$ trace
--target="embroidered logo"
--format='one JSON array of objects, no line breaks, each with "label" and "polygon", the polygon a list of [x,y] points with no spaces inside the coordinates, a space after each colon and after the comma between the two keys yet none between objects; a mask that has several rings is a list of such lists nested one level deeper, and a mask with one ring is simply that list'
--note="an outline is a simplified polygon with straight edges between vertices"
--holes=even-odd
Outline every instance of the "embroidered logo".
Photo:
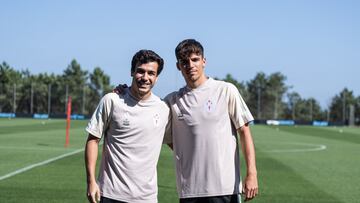
[{"label": "embroidered logo", "polygon": [[127,111],[124,115],[124,119],[122,123],[124,126],[129,126],[130,124],[130,122],[128,118],[129,118],[129,115]]},{"label": "embroidered logo", "polygon": [[153,120],[154,124],[156,127],[159,126],[160,121],[160,117],[159,114],[156,113],[153,117]]}]

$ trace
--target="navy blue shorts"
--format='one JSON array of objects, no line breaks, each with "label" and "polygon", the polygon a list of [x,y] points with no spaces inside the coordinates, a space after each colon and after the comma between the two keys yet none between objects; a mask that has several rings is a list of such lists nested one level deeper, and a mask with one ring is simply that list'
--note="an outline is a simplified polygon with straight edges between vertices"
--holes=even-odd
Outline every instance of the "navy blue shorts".
[{"label": "navy blue shorts", "polygon": [[126,202],[120,201],[111,199],[101,196],[100,203],[128,203]]}]

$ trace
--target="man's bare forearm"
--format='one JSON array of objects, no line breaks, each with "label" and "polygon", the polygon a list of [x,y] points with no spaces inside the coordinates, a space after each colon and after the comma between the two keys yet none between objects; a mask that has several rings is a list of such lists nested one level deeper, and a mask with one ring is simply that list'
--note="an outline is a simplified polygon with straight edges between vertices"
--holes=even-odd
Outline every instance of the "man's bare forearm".
[{"label": "man's bare forearm", "polygon": [[242,152],[243,152],[246,163],[247,169],[247,174],[244,180],[243,185],[243,189],[244,197],[245,201],[248,201],[254,198],[258,193],[258,186],[257,173],[255,157],[255,149],[252,136],[248,124],[247,124],[243,126],[238,130],[238,131],[240,135],[240,139],[242,147]]},{"label": "man's bare forearm", "polygon": [[85,152],[85,164],[87,176],[87,183],[94,182],[96,181],[95,174],[96,165],[98,154],[98,147],[99,141],[100,139],[95,137],[91,135],[90,134],[86,143]]},{"label": "man's bare forearm", "polygon": [[240,135],[240,139],[242,147],[242,152],[243,152],[247,167],[247,173],[250,174],[255,174],[256,176],[257,172],[256,166],[255,149],[253,139],[250,131],[250,127],[246,124],[247,125],[242,126],[238,131]]}]

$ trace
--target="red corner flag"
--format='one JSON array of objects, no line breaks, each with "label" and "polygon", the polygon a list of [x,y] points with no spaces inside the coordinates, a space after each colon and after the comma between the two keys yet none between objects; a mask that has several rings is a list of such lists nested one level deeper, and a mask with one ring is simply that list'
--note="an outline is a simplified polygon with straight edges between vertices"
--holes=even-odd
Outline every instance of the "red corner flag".
[{"label": "red corner flag", "polygon": [[69,145],[69,131],[70,127],[71,113],[71,96],[68,97],[67,108],[67,119],[66,132],[66,136],[65,147],[68,147]]}]

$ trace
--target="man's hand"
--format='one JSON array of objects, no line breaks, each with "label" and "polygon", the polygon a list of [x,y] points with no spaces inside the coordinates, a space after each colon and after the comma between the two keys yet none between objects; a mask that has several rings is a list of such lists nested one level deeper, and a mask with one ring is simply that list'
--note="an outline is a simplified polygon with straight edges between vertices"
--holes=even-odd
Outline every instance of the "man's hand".
[{"label": "man's hand", "polygon": [[113,92],[118,94],[122,94],[121,95],[125,93],[125,89],[129,87],[125,84],[119,84],[119,85],[114,88],[116,89],[113,89]]},{"label": "man's hand", "polygon": [[255,174],[251,174],[246,176],[243,186],[243,192],[245,199],[245,201],[248,201],[254,198],[258,193],[258,184],[257,175]]},{"label": "man's hand", "polygon": [[95,181],[94,183],[90,183],[88,184],[87,193],[87,197],[90,203],[96,203],[100,201],[100,189],[97,183]]}]

